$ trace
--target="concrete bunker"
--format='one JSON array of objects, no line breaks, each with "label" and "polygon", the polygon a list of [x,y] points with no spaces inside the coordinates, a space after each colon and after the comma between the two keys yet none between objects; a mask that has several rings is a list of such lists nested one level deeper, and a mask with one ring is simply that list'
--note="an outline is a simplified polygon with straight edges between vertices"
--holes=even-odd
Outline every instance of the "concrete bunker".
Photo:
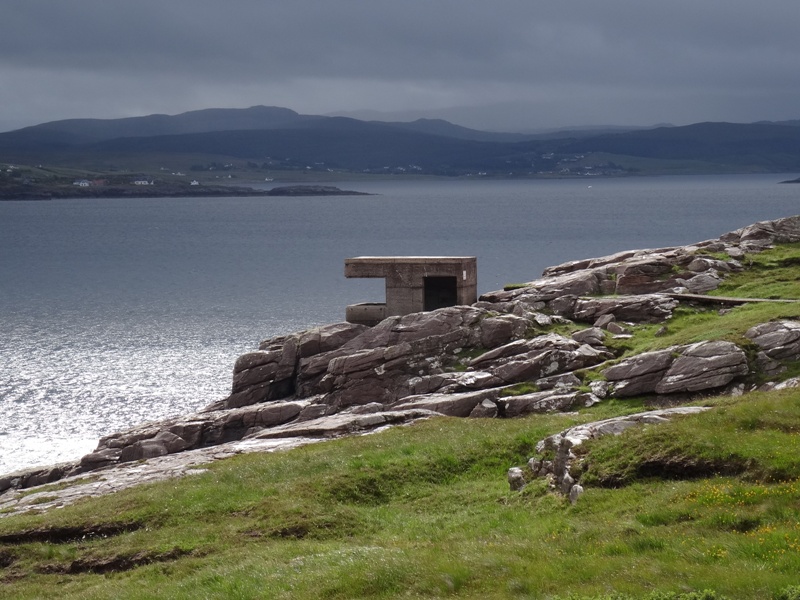
[{"label": "concrete bunker", "polygon": [[474,304],[477,300],[477,265],[476,257],[389,256],[385,257],[358,257],[345,259],[345,278],[385,278],[386,303],[363,303],[347,306],[346,321],[373,326],[387,317],[432,310],[449,306]]}]

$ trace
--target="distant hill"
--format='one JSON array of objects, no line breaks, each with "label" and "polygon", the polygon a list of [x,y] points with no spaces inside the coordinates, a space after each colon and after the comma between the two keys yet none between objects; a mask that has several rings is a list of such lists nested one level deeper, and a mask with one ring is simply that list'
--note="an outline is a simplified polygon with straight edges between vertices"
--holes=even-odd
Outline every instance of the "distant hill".
[{"label": "distant hill", "polygon": [[85,147],[86,151],[101,154],[195,154],[220,155],[259,162],[270,160],[279,162],[284,166],[300,166],[315,165],[344,170],[373,170],[385,167],[406,167],[417,166],[427,171],[454,168],[477,168],[486,162],[490,163],[509,153],[508,145],[444,137],[409,131],[383,124],[368,123],[341,117],[333,117],[314,123],[301,123],[294,127],[265,130],[247,130],[117,139],[104,141]]},{"label": "distant hill", "polygon": [[198,133],[231,130],[269,129],[292,126],[302,122],[318,120],[326,117],[301,115],[290,109],[277,107],[256,106],[246,109],[209,109],[186,112],[178,115],[155,114],[147,116],[116,119],[72,119],[55,121],[28,127],[0,135],[0,144],[12,140],[29,146],[43,143],[49,140],[61,145],[76,145],[124,137],[141,137]]},{"label": "distant hill", "polygon": [[794,170],[800,168],[800,127],[789,125],[753,123],[744,124],[707,122],[680,127],[672,127],[599,136],[584,139],[565,145],[563,152],[600,152],[621,155],[672,160],[696,160],[743,166],[748,165],[777,170],[785,169]]},{"label": "distant hill", "polygon": [[410,122],[393,122],[369,121],[373,123],[386,125],[410,131],[467,140],[494,142],[519,142],[535,139],[539,136],[532,134],[491,132],[476,130],[460,126],[441,119],[420,119]]},{"label": "distant hill", "polygon": [[800,171],[800,121],[748,123],[701,123],[681,127],[669,126],[634,130],[575,128],[535,135],[476,131],[437,119],[420,119],[410,122],[364,121],[352,118],[303,115],[286,108],[258,106],[245,109],[207,109],[175,115],[154,115],[122,119],[73,119],[46,123],[0,134],[0,160],[27,164],[96,165],[113,156],[115,165],[142,164],[149,158],[168,156],[183,169],[191,164],[238,159],[275,169],[334,169],[344,171],[411,172],[442,175],[480,174],[510,176],[574,176],[589,173],[611,175],[648,172],[680,172],[690,167],[692,172]]}]

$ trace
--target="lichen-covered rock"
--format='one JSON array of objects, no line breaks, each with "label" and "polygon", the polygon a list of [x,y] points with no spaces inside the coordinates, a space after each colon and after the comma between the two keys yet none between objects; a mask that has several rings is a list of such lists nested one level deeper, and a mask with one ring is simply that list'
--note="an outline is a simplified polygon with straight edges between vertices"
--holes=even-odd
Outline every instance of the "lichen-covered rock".
[{"label": "lichen-covered rock", "polygon": [[366,331],[367,326],[348,323],[335,323],[297,333],[266,340],[261,343],[258,351],[245,354],[239,357],[234,366],[231,395],[221,404],[225,408],[236,408],[258,403],[283,399],[293,394],[296,390],[299,362],[322,353],[329,353],[334,351]]},{"label": "lichen-covered rock", "polygon": [[613,395],[617,397],[629,397],[648,393],[667,394],[704,391],[722,387],[730,383],[737,377],[748,374],[748,367],[745,353],[733,343],[724,341],[708,341],[684,346],[677,346],[658,351],[640,354],[606,369],[602,373],[613,386]]},{"label": "lichen-covered rock", "polygon": [[457,417],[469,417],[476,407],[486,400],[493,401],[499,397],[500,390],[495,389],[472,392],[451,394],[429,394],[407,397],[390,406],[391,410],[399,410],[422,409],[435,412],[443,415]]},{"label": "lichen-covered rock", "polygon": [[752,327],[744,335],[750,339],[759,347],[758,362],[760,368],[767,374],[776,374],[785,369],[780,361],[793,361],[800,360],[800,322],[787,320],[781,320],[762,324]]},{"label": "lichen-covered rock", "polygon": [[[707,407],[677,407],[612,418],[576,426],[550,436],[537,443],[536,448],[537,456],[530,458],[527,464],[527,473],[518,467],[513,467],[508,473],[508,480],[512,490],[521,490],[528,482],[529,478],[538,477],[550,477],[552,487],[574,500],[583,492],[583,487],[572,493],[579,485],[570,470],[576,458],[573,448],[582,444],[588,440],[608,435],[618,435],[629,428],[641,424],[658,424],[667,422],[675,416],[696,414],[710,409]],[[542,456],[550,456],[551,460],[544,460]]]},{"label": "lichen-covered rock", "polygon": [[728,384],[738,376],[743,376],[749,372],[745,353],[733,343],[724,341],[707,341],[693,344],[683,349],[680,356],[675,359],[655,388],[657,394],[667,394],[683,392],[694,392],[722,387]]},{"label": "lichen-covered rock", "polygon": [[606,298],[590,298],[577,300],[571,316],[576,321],[593,323],[602,316],[613,315],[617,321],[628,321],[638,323],[657,323],[671,318],[672,312],[678,305],[678,301],[668,296],[660,294],[647,294],[630,296]]},{"label": "lichen-covered rock", "polygon": [[739,244],[754,243],[758,246],[768,245],[774,243],[792,243],[800,241],[800,215],[769,221],[763,221],[742,228],[726,234],[719,238],[723,242]]},{"label": "lichen-covered rock", "polygon": [[523,472],[521,468],[517,467],[513,467],[508,470],[507,477],[511,491],[520,491],[525,485],[525,481]]},{"label": "lichen-covered rock", "polygon": [[469,418],[496,418],[499,414],[499,408],[496,402],[489,400],[484,400],[479,404],[469,413]]},{"label": "lichen-covered rock", "polygon": [[656,387],[674,360],[675,349],[667,349],[658,351],[648,352],[637,355],[602,371],[602,375],[613,384],[613,395],[617,397],[629,397],[654,392]]},{"label": "lichen-covered rock", "polygon": [[[335,350],[369,329],[365,325],[341,322],[310,329],[299,334],[297,351],[300,359]],[[263,346],[269,342],[262,342]]]},{"label": "lichen-covered rock", "polygon": [[412,395],[427,394],[436,392],[447,393],[454,393],[491,388],[503,385],[503,381],[490,373],[483,371],[468,371],[464,372],[448,372],[410,379],[409,384]]},{"label": "lichen-covered rock", "polygon": [[145,459],[228,442],[241,439],[253,431],[283,424],[296,419],[308,402],[280,402],[247,406],[233,409],[197,413],[183,417],[170,419],[157,423],[151,423],[102,438],[94,451],[81,459],[81,466],[86,470],[115,463]]},{"label": "lichen-covered rock", "polygon": [[246,438],[255,440],[262,439],[291,438],[299,437],[304,438],[327,438],[362,432],[390,425],[404,423],[440,415],[431,411],[415,409],[362,414],[345,411],[317,419],[293,423],[259,431]]},{"label": "lichen-covered rock", "polygon": [[653,254],[648,256],[627,260],[615,269],[617,274],[616,293],[621,294],[629,294],[634,295],[649,294],[665,290],[675,286],[674,281],[676,274],[673,269],[676,265],[675,261],[662,254]]},{"label": "lichen-covered rock", "polygon": [[605,335],[602,328],[598,327],[592,327],[573,333],[571,336],[572,339],[582,344],[587,344],[591,346],[603,346],[604,344]]},{"label": "lichen-covered rock", "polygon": [[520,338],[525,335],[526,331],[530,325],[529,320],[512,314],[508,314],[495,317],[490,317],[482,320],[479,325],[481,346],[488,348],[492,348],[506,343],[511,340]]},{"label": "lichen-covered rock", "polygon": [[388,318],[375,326],[370,328],[343,345],[341,349],[347,352],[393,346],[403,343],[411,343],[440,336],[447,336],[454,341],[461,340],[461,347],[477,346],[480,342],[480,322],[491,315],[488,311],[470,306],[455,306],[436,310]]},{"label": "lichen-covered rock", "polygon": [[483,367],[486,371],[497,377],[506,384],[518,383],[525,381],[532,381],[596,365],[611,357],[609,353],[601,351],[587,345],[582,345],[573,350],[556,349],[519,355],[503,361],[498,361],[492,365]]},{"label": "lichen-covered rock", "polygon": [[689,293],[700,294],[716,289],[722,282],[722,278],[716,271],[712,269],[707,272],[698,274],[691,277],[683,277],[676,280],[677,284],[687,289]]},{"label": "lichen-covered rock", "polygon": [[567,372],[556,375],[538,379],[535,383],[539,390],[549,390],[554,389],[570,391],[575,389],[582,385],[581,379],[571,372]]},{"label": "lichen-covered rock", "polygon": [[551,390],[515,396],[502,397],[499,401],[503,415],[508,418],[513,418],[530,414],[566,411],[591,406],[601,401],[595,395],[580,392],[562,393],[557,390]]}]

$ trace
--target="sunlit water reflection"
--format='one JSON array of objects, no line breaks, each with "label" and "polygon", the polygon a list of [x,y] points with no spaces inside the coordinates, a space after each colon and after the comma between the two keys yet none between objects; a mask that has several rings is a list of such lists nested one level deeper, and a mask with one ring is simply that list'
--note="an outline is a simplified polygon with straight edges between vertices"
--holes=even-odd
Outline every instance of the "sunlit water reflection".
[{"label": "sunlit water reflection", "polygon": [[543,182],[382,182],[336,184],[379,194],[365,197],[282,199],[257,198],[35,202],[0,202],[0,473],[30,466],[76,459],[94,448],[99,437],[134,425],[194,411],[226,396],[234,360],[265,338],[339,320],[347,303],[382,300],[382,280],[345,280],[342,274],[344,258],[361,255],[477,255],[480,292],[535,278],[550,264],[632,248],[683,244],[709,238],[752,222],[800,213],[800,186],[776,185],[784,176],[745,176],[608,180]]}]

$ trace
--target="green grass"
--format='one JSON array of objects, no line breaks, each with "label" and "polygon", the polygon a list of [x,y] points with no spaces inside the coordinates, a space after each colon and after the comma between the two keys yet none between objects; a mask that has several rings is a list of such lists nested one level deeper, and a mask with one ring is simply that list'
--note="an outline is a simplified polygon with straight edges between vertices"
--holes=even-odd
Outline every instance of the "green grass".
[{"label": "green grass", "polygon": [[757,254],[749,254],[743,261],[744,271],[729,276],[718,289],[714,291],[711,295],[725,295],[749,298],[771,298],[800,299],[800,243],[778,245],[774,248]]},{"label": "green grass", "polygon": [[[713,589],[719,598],[769,598],[797,583],[800,570],[800,469],[795,429],[800,421],[800,391],[717,400],[718,410],[587,445],[587,482],[593,473],[625,473],[611,488],[591,483],[575,507],[537,481],[520,493],[511,493],[504,478],[507,467],[524,464],[540,438],[574,424],[639,409],[637,401],[612,401],[574,415],[552,415],[514,420],[435,419],[373,435],[314,445],[279,454],[247,455],[215,463],[208,473],[133,489],[45,514],[0,518],[0,533],[118,523],[120,534],[62,541],[46,540],[2,544],[0,554],[11,553],[14,562],[0,571],[3,593],[12,598],[393,598],[397,597],[520,598],[610,598],[612,593],[643,599],[655,591],[681,593]],[[619,456],[657,457],[672,439],[687,441],[685,453],[708,460],[735,458],[744,467],[736,473],[665,477],[626,466]],[[68,573],[69,565],[84,565],[147,556],[152,562],[117,573]]]},{"label": "green grass", "polygon": [[[535,416],[525,419],[433,419],[367,436],[326,442],[282,453],[244,455],[212,464],[207,472],[91,499],[60,510],[0,518],[0,571],[0,595],[11,598],[124,599],[157,598],[516,598],[622,600],[800,599],[800,389],[705,400],[714,410],[587,443],[579,449],[581,481],[587,489],[574,506],[537,479],[521,492],[510,492],[504,474],[509,467],[525,465],[539,439],[576,424],[641,411],[647,399],[608,400],[578,413]],[[719,313],[717,308],[683,306],[666,325],[635,325],[632,339],[607,342],[621,358],[640,352],[711,339],[731,340],[752,351],[743,334],[749,327],[772,319],[800,317],[800,304],[750,304]],[[799,297],[800,245],[795,243],[748,258],[749,270],[732,276],[717,293],[725,295]],[[600,376],[592,369],[579,373],[585,384]],[[455,357],[463,367],[479,349]],[[800,373],[795,362],[783,376]],[[57,493],[58,483],[44,490]]]},{"label": "green grass", "polygon": [[[713,403],[715,409],[689,419],[676,419],[665,425],[636,428],[623,436],[602,438],[579,448],[585,456],[582,480],[591,485],[620,486],[648,476],[685,478],[713,475],[736,475],[747,481],[767,482],[797,480],[800,476],[800,406],[797,390],[769,393],[752,393],[744,400],[723,399]],[[709,432],[698,436],[698,430]]]},{"label": "green grass", "polygon": [[[607,339],[608,347],[625,356],[661,349],[675,345],[695,343],[705,340],[726,340],[741,344],[746,343],[743,335],[750,328],[758,324],[774,320],[800,318],[800,304],[770,303],[753,303],[735,307],[720,315],[718,308],[702,306],[694,307],[683,306],[676,309],[672,318],[664,324],[637,325],[632,328],[633,338],[620,340]],[[658,333],[663,327],[664,333]]]}]

